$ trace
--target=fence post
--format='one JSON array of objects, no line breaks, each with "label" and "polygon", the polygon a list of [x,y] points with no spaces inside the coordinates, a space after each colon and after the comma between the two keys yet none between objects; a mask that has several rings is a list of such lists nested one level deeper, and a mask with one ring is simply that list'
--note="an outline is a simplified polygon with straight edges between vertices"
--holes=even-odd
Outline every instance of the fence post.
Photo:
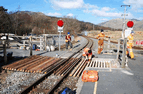
[{"label": "fence post", "polygon": [[[26,49],[25,42],[25,40],[23,40],[24,51]],[[23,38],[24,39],[25,39],[24,35]]]},{"label": "fence post", "polygon": [[46,52],[47,40],[47,36],[45,34],[45,50]]},{"label": "fence post", "polygon": [[8,37],[10,36],[6,35],[6,39],[5,43],[6,45],[5,46],[9,47],[9,42]]},{"label": "fence post", "polygon": [[116,60],[118,60],[120,47],[120,39],[118,39],[118,46],[117,53]]},{"label": "fence post", "polygon": [[52,45],[56,46],[54,45],[56,45],[56,42],[53,35],[52,37]]},{"label": "fence post", "polygon": [[108,45],[107,48],[109,52],[110,46],[110,38],[108,38]]},{"label": "fence post", "polygon": [[122,60],[122,66],[120,67],[125,68],[125,62],[126,50],[126,40],[128,39],[124,38],[123,43],[123,47]]},{"label": "fence post", "polygon": [[40,35],[40,52],[42,49],[42,37]]},{"label": "fence post", "polygon": [[6,46],[6,40],[4,40],[3,43],[3,48],[4,54],[3,52],[4,56],[4,64],[7,64],[7,59]]},{"label": "fence post", "polygon": [[32,56],[32,36],[30,36],[30,44],[29,42],[30,46],[30,56]]}]

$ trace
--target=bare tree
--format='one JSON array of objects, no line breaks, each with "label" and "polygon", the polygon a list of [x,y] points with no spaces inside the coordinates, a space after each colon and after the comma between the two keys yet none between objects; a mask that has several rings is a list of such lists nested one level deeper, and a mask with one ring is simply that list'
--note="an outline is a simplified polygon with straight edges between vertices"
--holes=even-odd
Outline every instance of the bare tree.
[{"label": "bare tree", "polygon": [[75,35],[79,32],[81,28],[80,29],[80,24],[78,20],[76,18],[68,17],[63,17],[64,25],[64,29],[65,33],[70,32],[71,32],[71,34]]},{"label": "bare tree", "polygon": [[10,31],[11,27],[11,21],[9,16],[7,12],[6,13],[7,9],[3,8],[3,6],[1,6],[0,9],[0,32],[4,32],[3,33],[7,32],[8,33]]}]

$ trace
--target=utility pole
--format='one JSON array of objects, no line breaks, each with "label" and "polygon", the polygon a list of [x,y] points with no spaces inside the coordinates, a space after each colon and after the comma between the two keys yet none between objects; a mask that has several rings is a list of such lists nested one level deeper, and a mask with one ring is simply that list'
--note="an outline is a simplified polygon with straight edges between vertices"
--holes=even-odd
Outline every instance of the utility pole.
[{"label": "utility pole", "polygon": [[125,16],[129,15],[127,14],[126,13],[126,7],[129,6],[130,8],[130,5],[121,5],[121,7],[125,7],[124,12],[125,13],[120,16],[124,16],[124,19],[122,32],[122,37],[124,40],[125,36]]},{"label": "utility pole", "polygon": [[122,32],[123,44],[123,48],[122,59],[122,63],[121,67],[124,68],[125,68],[125,63],[126,59],[125,61],[126,53],[126,44],[125,31],[125,16],[127,16],[126,13],[126,7],[129,6],[130,8],[130,5],[125,5],[121,5],[122,8],[124,6],[125,7],[124,12],[123,16],[124,14],[124,19]]}]

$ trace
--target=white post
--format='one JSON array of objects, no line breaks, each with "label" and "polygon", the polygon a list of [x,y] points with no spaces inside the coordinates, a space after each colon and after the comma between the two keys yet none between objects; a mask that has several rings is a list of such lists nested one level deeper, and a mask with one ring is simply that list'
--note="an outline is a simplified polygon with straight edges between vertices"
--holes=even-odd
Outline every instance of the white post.
[{"label": "white post", "polygon": [[126,11],[126,7],[125,5],[124,15],[124,19],[122,32],[122,37],[124,40],[125,36],[125,17]]},{"label": "white post", "polygon": [[[23,40],[24,51],[26,49],[25,44],[25,40]],[[24,35],[23,38],[24,39],[25,39]]]},{"label": "white post", "polygon": [[6,40],[3,41],[3,45],[4,57],[4,63],[7,64],[7,59],[6,46]]},{"label": "white post", "polygon": [[120,7],[125,6],[124,12],[123,16],[124,14],[124,19],[122,32],[122,37],[124,40],[125,36],[125,22],[126,10],[126,6],[129,6],[130,8],[130,5],[120,5],[122,6]]},{"label": "white post", "polygon": [[108,46],[107,47],[109,51],[110,48],[110,38],[108,38]]},{"label": "white post", "polygon": [[40,52],[42,49],[42,37],[40,35]]},{"label": "white post", "polygon": [[30,42],[29,40],[30,48],[30,56],[32,56],[32,45],[33,47],[32,42],[32,36],[30,36]]},{"label": "white post", "polygon": [[47,40],[47,36],[45,34],[45,50],[46,52]]},{"label": "white post", "polygon": [[60,42],[61,32],[60,30],[59,39],[59,52],[60,50]]},{"label": "white post", "polygon": [[130,8],[130,5],[120,5],[122,6],[120,7],[125,6],[124,13],[124,17],[123,28],[122,32],[123,44],[123,51],[122,62],[122,66],[120,67],[124,68],[125,66],[125,61],[126,51],[125,53],[126,49],[126,46],[125,48],[126,44],[125,33],[125,22],[126,10],[126,6],[129,6]]}]

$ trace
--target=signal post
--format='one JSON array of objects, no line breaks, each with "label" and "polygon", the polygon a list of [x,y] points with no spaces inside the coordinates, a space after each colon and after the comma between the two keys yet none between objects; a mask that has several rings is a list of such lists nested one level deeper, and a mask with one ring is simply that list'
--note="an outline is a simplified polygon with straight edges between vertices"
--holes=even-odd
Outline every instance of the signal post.
[{"label": "signal post", "polygon": [[61,32],[63,32],[63,26],[64,22],[60,19],[60,21],[59,19],[57,23],[58,27],[58,32],[60,33],[59,36],[59,52],[60,50],[60,44]]}]

